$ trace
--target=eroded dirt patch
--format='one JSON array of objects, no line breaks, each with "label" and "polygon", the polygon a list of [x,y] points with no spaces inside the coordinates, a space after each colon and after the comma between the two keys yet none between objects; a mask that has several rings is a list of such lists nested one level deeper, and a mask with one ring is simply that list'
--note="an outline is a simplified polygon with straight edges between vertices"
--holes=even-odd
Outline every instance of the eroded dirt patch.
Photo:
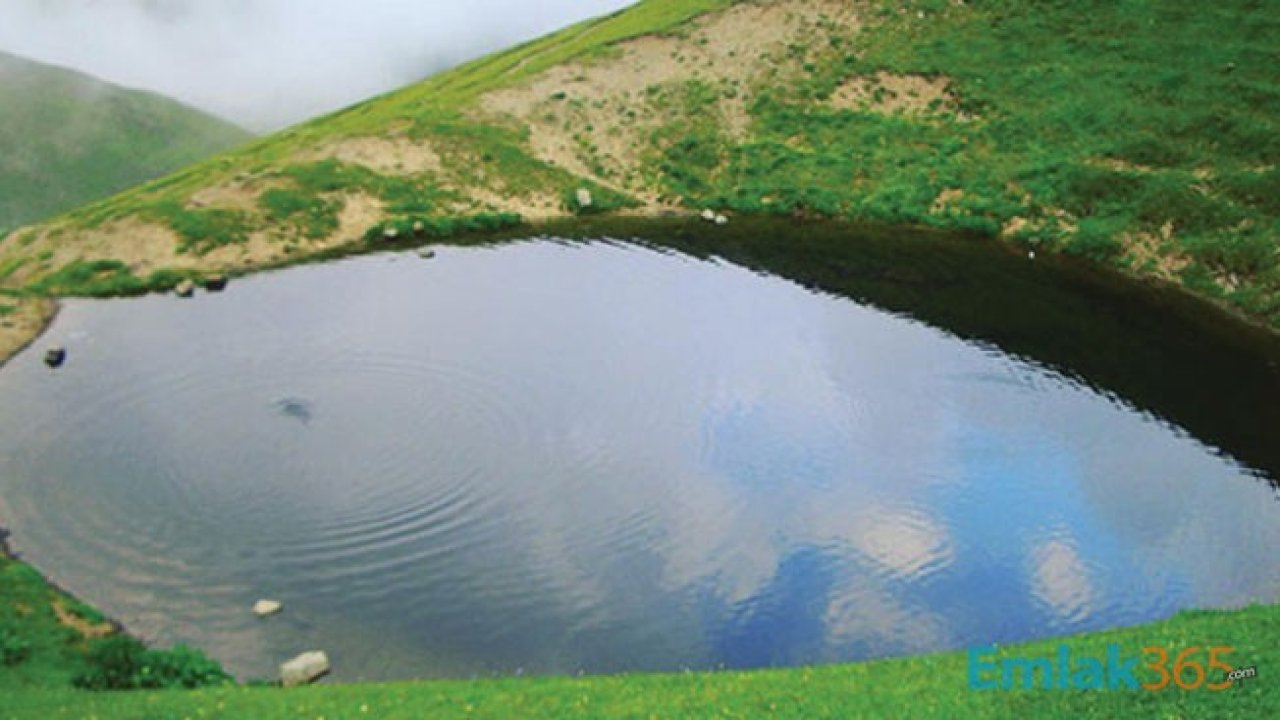
[{"label": "eroded dirt patch", "polygon": [[829,0],[791,0],[786,2],[742,3],[694,22],[687,37],[645,36],[618,44],[612,56],[553,67],[523,86],[498,90],[481,97],[480,108],[487,117],[507,116],[530,128],[530,144],[535,157],[576,174],[645,196],[651,184],[639,174],[643,154],[651,149],[652,131],[671,120],[672,104],[650,100],[664,90],[697,81],[720,95],[718,101],[695,108],[698,113],[715,113],[718,126],[737,141],[747,137],[751,120],[748,110],[756,86],[768,82],[776,83],[799,63],[786,61],[789,45],[806,45],[821,25],[851,34],[860,29],[859,4]]},{"label": "eroded dirt patch", "polygon": [[92,623],[69,611],[64,605],[62,600],[53,600],[52,608],[59,623],[76,631],[86,639],[95,639],[109,636],[117,633],[117,627],[110,622]]},{"label": "eroded dirt patch", "polygon": [[429,142],[412,140],[406,137],[356,137],[342,139],[324,144],[298,155],[296,159],[300,162],[314,162],[332,159],[348,164],[361,166],[383,175],[404,176],[440,171],[442,167],[441,157]]},{"label": "eroded dirt patch", "polygon": [[538,192],[526,195],[502,192],[482,187],[465,188],[462,192],[471,198],[472,202],[465,207],[455,208],[455,211],[476,213],[497,211],[518,213],[527,221],[539,221],[565,217],[569,214],[559,197],[552,193]]},{"label": "eroded dirt patch", "polygon": [[[93,229],[77,229],[62,225],[47,226],[28,244],[4,256],[24,258],[25,262],[5,280],[5,286],[20,287],[76,261],[93,260],[119,260],[137,274],[145,274],[162,267],[185,268],[197,267],[198,257],[178,253],[178,235],[165,225],[135,217],[123,219],[112,221]],[[5,249],[14,247],[6,243]]]},{"label": "eroded dirt patch", "polygon": [[1139,273],[1175,283],[1179,283],[1181,272],[1190,264],[1190,260],[1176,244],[1174,226],[1167,222],[1158,233],[1150,232],[1124,233],[1120,239],[1132,268]]},{"label": "eroded dirt patch", "polygon": [[827,104],[835,108],[887,114],[919,115],[952,111],[957,107],[957,99],[949,90],[950,81],[944,77],[928,77],[920,75],[880,72],[873,76],[852,78],[843,83],[829,99]]},{"label": "eroded dirt patch", "polygon": [[384,219],[383,201],[370,195],[360,193],[343,195],[344,205],[339,215],[339,229],[322,243],[334,246],[361,239],[366,231]]},{"label": "eroded dirt patch", "polygon": [[33,341],[43,332],[56,314],[57,306],[53,300],[42,298],[11,298],[0,295],[0,307],[10,308],[0,315],[0,367]]},{"label": "eroded dirt patch", "polygon": [[224,209],[257,212],[260,196],[268,190],[286,186],[286,182],[279,180],[270,180],[244,179],[202,189],[191,196],[186,203],[187,207],[193,209]]}]

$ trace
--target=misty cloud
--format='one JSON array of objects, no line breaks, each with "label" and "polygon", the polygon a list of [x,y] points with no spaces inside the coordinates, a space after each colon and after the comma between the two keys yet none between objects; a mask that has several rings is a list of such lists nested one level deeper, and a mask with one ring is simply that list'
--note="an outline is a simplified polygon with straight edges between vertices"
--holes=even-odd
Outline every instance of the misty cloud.
[{"label": "misty cloud", "polygon": [[545,33],[577,21],[626,7],[632,0],[471,0],[467,2],[442,2],[438,0],[6,0],[0,4],[0,49],[44,62],[71,67],[115,83],[156,91],[259,131],[276,129],[399,87],[472,58]]}]

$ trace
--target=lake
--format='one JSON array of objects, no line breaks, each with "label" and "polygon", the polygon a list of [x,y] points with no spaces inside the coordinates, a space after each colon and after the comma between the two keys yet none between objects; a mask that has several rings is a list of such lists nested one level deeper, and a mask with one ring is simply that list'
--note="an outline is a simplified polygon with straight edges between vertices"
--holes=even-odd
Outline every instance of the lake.
[{"label": "lake", "polygon": [[[541,239],[438,250],[431,260],[406,252],[371,255],[241,278],[220,294],[68,302],[47,335],[0,372],[0,523],[25,559],[150,642],[199,645],[243,679],[274,676],[279,662],[310,648],[329,651],[337,680],[763,667],[848,661],[1034,638],[1161,619],[1180,609],[1280,601],[1280,501],[1275,482],[1280,383],[1275,342],[1175,297],[1102,280],[1065,262],[1035,260],[967,241],[797,241],[781,250],[742,228],[733,240],[634,242]],[[263,596],[284,601],[284,613],[264,621],[249,610]],[[40,360],[51,344],[69,348],[67,365],[52,372]]]}]

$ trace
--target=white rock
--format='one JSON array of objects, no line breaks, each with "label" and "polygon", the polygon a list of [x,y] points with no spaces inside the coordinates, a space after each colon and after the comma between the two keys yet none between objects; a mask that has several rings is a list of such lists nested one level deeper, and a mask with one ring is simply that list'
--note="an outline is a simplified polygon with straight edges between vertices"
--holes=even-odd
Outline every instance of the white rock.
[{"label": "white rock", "polygon": [[260,617],[266,617],[281,612],[283,606],[281,602],[275,600],[265,599],[260,599],[254,604],[253,609],[254,614]]},{"label": "white rock", "polygon": [[1035,259],[1036,255],[1037,254],[1033,251],[1029,251],[1028,254],[1028,259],[1033,260]]},{"label": "white rock", "polygon": [[188,298],[194,294],[195,288],[195,283],[188,279],[181,280],[174,289],[174,293],[180,297]]},{"label": "white rock", "polygon": [[398,236],[399,233],[397,228],[393,227],[387,227],[383,233],[385,239],[390,240],[395,240]]},{"label": "white rock", "polygon": [[581,188],[576,191],[576,199],[578,207],[585,208],[592,206],[593,200],[591,192],[585,188]]},{"label": "white rock", "polygon": [[701,216],[702,220],[709,222],[714,222],[717,216],[715,212],[709,208],[702,211]]},{"label": "white rock", "polygon": [[721,226],[727,225],[729,221],[727,217],[722,214],[717,214],[714,219],[715,224]]},{"label": "white rock", "polygon": [[322,650],[303,653],[284,663],[280,666],[281,682],[284,687],[291,687],[312,682],[330,671],[331,667],[327,656]]},{"label": "white rock", "polygon": [[425,229],[425,224],[421,221],[415,221],[412,227],[414,234],[421,234]]}]

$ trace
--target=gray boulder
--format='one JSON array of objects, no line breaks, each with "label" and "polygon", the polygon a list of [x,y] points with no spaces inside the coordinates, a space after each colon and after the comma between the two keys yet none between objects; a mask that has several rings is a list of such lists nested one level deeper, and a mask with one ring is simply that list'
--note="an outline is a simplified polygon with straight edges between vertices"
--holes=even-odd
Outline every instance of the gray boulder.
[{"label": "gray boulder", "polygon": [[322,650],[303,653],[280,665],[281,683],[284,687],[292,687],[310,683],[328,673],[331,668],[327,655]]}]

